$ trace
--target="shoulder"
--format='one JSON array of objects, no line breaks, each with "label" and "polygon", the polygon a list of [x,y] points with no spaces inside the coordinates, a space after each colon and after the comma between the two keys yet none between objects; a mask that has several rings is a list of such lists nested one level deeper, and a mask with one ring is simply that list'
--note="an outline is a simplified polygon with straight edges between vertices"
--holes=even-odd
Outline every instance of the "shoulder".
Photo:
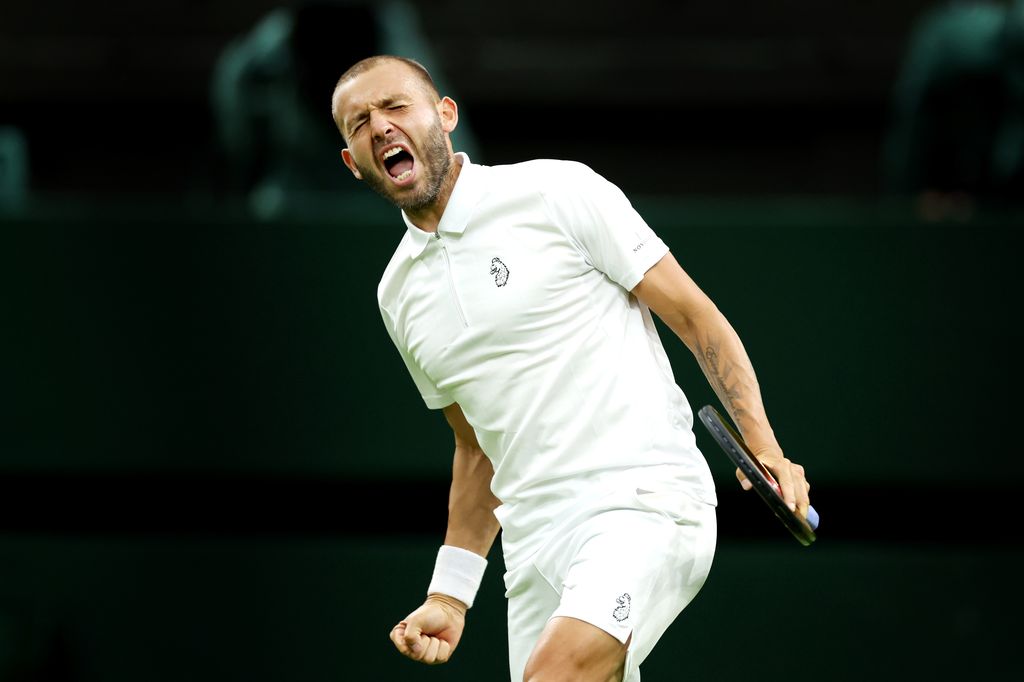
[{"label": "shoulder", "polygon": [[549,191],[554,188],[568,186],[578,182],[584,182],[588,179],[597,175],[591,168],[584,164],[576,161],[549,159],[536,159],[513,164],[483,167],[493,180],[504,183],[512,183],[524,188],[531,188],[541,191]]},{"label": "shoulder", "polygon": [[487,167],[489,195],[491,201],[515,203],[537,201],[549,217],[560,212],[560,207],[588,201],[589,197],[601,192],[603,179],[587,165],[574,161],[551,159],[538,159],[513,164]]}]

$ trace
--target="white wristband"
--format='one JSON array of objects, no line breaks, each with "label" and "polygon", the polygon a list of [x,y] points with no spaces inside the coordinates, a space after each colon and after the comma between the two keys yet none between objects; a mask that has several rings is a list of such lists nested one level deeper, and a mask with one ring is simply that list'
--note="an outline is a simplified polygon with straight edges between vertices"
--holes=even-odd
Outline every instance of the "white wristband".
[{"label": "white wristband", "polygon": [[431,582],[428,588],[428,595],[436,593],[447,595],[465,603],[467,608],[472,606],[487,565],[486,559],[470,551],[454,546],[442,545],[439,549]]}]

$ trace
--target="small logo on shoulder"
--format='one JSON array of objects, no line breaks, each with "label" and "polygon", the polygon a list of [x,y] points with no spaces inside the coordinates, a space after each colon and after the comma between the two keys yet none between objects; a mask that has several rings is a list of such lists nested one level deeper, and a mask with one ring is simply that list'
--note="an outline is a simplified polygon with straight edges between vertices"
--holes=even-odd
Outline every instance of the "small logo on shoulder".
[{"label": "small logo on shoulder", "polygon": [[508,280],[509,274],[509,268],[498,258],[496,257],[491,259],[490,274],[494,276],[496,286],[501,287],[505,286]]},{"label": "small logo on shoulder", "polygon": [[613,611],[613,617],[617,622],[622,622],[629,618],[631,599],[629,593],[625,593],[617,598],[616,601],[618,605]]}]

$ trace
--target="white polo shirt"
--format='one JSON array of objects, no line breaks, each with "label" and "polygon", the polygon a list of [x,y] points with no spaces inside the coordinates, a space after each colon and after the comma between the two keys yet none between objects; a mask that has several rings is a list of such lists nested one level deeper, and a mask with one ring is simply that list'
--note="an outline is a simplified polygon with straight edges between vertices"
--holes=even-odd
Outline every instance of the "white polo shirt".
[{"label": "white polo shirt", "polygon": [[497,512],[506,546],[549,527],[576,502],[597,496],[622,478],[646,470],[712,505],[716,498],[709,470],[693,439],[691,410],[674,377],[649,311],[629,292],[669,250],[616,187],[582,164],[548,159],[492,168],[473,164],[464,154],[456,155],[462,169],[436,233],[423,232],[402,213],[408,228],[377,288],[383,320],[427,406],[436,409],[458,402],[495,470],[491,489],[503,504]]}]

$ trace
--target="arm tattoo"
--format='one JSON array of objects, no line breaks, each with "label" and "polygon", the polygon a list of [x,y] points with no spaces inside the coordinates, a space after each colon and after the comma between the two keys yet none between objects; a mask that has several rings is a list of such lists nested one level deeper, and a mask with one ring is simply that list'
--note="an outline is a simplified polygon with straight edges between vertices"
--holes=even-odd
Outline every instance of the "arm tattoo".
[{"label": "arm tattoo", "polygon": [[698,363],[708,379],[723,405],[737,424],[740,416],[745,412],[739,403],[742,398],[740,388],[740,383],[733,375],[731,365],[724,367],[720,367],[720,356],[715,345],[702,346],[698,344],[699,352],[697,356]]}]

